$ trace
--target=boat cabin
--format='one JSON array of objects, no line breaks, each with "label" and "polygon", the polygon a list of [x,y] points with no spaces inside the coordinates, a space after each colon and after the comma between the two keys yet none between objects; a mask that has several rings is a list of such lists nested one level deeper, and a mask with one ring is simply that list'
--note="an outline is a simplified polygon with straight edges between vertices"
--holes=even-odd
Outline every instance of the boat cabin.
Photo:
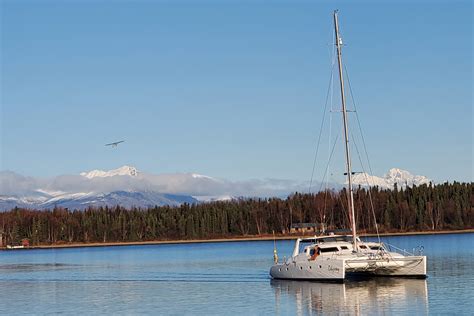
[{"label": "boat cabin", "polygon": [[[303,256],[309,257],[314,260],[317,256],[322,255],[347,254],[353,252],[352,235],[330,235],[328,236],[316,236],[309,238],[302,238],[297,240],[293,253],[293,257],[302,255]],[[383,244],[372,242],[363,242],[357,237],[357,244],[360,252],[364,253],[368,252],[383,251],[385,250]]]}]

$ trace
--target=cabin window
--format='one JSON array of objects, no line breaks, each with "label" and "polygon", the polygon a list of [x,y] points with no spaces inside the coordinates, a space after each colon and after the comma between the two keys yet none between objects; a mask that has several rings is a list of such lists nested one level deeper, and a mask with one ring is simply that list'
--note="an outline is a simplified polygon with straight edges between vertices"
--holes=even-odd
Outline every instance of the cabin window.
[{"label": "cabin window", "polygon": [[327,248],[321,248],[321,252],[323,253],[330,252],[336,252],[340,250],[336,247],[329,247]]},{"label": "cabin window", "polygon": [[367,247],[364,245],[363,245],[358,246],[362,249],[366,249]]},{"label": "cabin window", "polygon": [[303,268],[301,265],[300,269],[302,270]]},{"label": "cabin window", "polygon": [[377,246],[371,246],[370,249],[373,250],[381,250],[381,247]]},{"label": "cabin window", "polygon": [[309,269],[312,269],[312,266],[309,266]]},{"label": "cabin window", "polygon": [[348,250],[348,247],[346,246],[341,246],[341,248],[340,246],[341,250]]}]

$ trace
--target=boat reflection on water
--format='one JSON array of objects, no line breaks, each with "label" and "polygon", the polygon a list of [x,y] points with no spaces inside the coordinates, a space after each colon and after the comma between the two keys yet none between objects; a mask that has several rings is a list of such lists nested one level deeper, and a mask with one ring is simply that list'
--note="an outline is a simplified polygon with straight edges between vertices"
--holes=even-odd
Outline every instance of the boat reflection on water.
[{"label": "boat reflection on water", "polygon": [[275,293],[276,311],[280,314],[293,314],[297,315],[318,314],[354,314],[358,315],[391,313],[398,314],[410,313],[415,315],[428,314],[427,280],[416,279],[382,278],[373,278],[364,280],[351,280],[344,283],[324,283],[309,281],[271,280],[271,285]]}]

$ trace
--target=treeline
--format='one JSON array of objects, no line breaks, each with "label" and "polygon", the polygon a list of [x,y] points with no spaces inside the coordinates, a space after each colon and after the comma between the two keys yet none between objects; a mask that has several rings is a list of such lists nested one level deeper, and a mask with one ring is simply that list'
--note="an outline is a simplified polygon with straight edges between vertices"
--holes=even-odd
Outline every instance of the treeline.
[{"label": "treeline", "polygon": [[[324,223],[327,229],[348,228],[349,224],[346,193],[344,189],[340,191],[328,191],[315,194],[304,194],[296,193],[285,199],[274,198],[266,199],[243,199],[230,201],[195,204],[184,204],[178,207],[158,206],[146,209],[115,207],[91,207],[83,211],[58,208],[44,211],[16,208],[0,214],[0,229],[4,244],[16,244],[24,238],[29,239],[31,245],[82,242],[116,242],[177,239],[201,239],[270,234],[274,231],[278,234],[288,233],[292,224],[299,223]],[[357,188],[354,196],[357,225],[360,231],[375,232],[375,218],[380,232],[395,232],[462,229],[474,228],[474,212],[473,183],[459,183],[455,182],[436,185],[424,185],[412,188],[388,190]],[[370,197],[372,198],[374,213],[372,209]]]}]

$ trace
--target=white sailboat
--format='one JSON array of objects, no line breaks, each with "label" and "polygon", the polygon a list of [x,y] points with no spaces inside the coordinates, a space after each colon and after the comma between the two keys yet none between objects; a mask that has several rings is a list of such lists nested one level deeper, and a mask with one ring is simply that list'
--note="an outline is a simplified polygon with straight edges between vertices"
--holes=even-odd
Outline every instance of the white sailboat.
[{"label": "white sailboat", "polygon": [[349,215],[352,235],[341,235],[329,234],[307,238],[297,238],[292,256],[280,263],[275,250],[275,263],[270,270],[271,277],[275,279],[308,280],[325,280],[342,281],[348,277],[355,275],[396,276],[426,278],[426,256],[410,254],[406,252],[403,254],[390,251],[382,242],[362,242],[357,235],[355,218],[352,177],[352,170],[349,143],[347,114],[341,51],[342,41],[339,34],[338,17],[338,12],[334,11],[333,15],[334,21],[335,41],[337,52],[344,131],[344,137],[347,183],[347,196],[349,208]]}]

